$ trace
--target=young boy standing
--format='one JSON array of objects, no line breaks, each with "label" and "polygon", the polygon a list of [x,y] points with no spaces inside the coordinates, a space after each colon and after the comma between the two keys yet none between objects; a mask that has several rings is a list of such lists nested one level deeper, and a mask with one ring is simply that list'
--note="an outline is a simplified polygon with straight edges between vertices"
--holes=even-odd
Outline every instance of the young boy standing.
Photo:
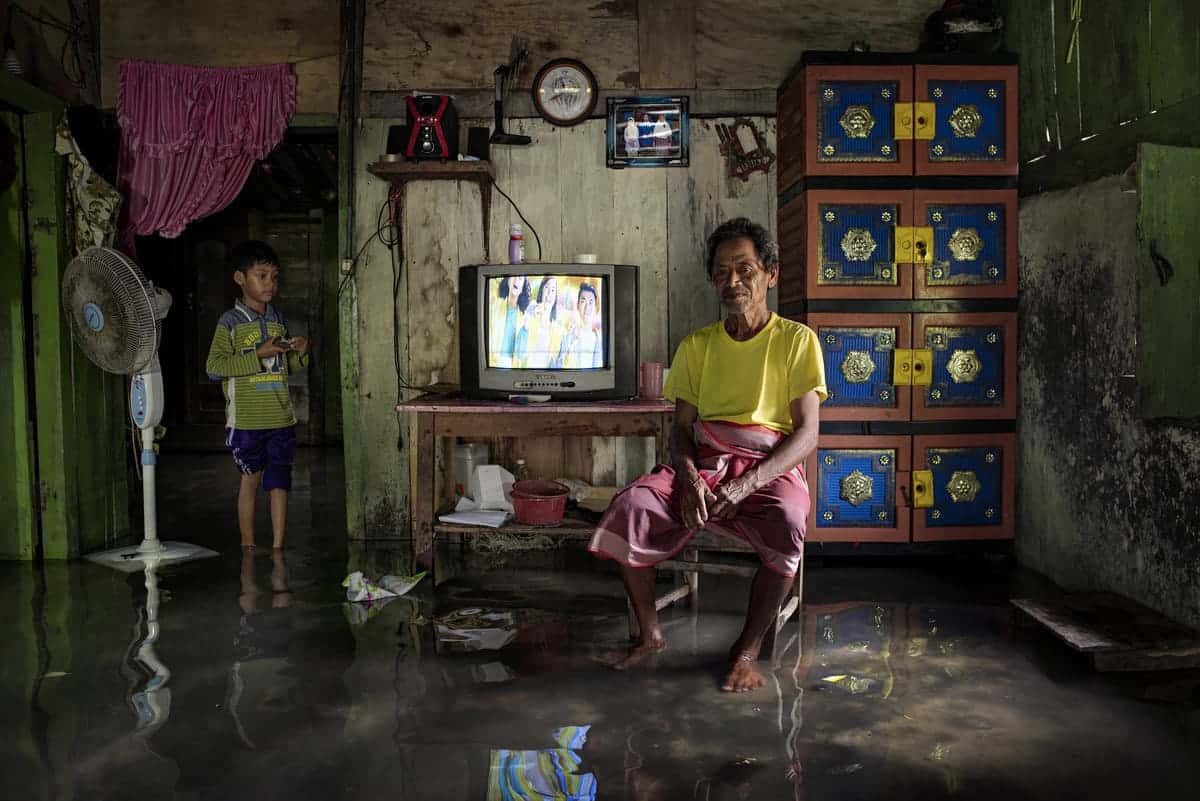
[{"label": "young boy standing", "polygon": [[271,246],[259,241],[246,241],[232,249],[233,279],[243,292],[240,300],[220,317],[205,366],[210,378],[221,381],[227,405],[227,442],[241,476],[237,508],[242,548],[254,549],[254,522],[257,491],[260,483],[269,493],[274,550],[284,547],[288,499],[296,441],[295,428],[296,420],[287,385],[289,373],[308,366],[308,339],[288,336],[286,317],[270,304],[278,289],[279,261]]}]

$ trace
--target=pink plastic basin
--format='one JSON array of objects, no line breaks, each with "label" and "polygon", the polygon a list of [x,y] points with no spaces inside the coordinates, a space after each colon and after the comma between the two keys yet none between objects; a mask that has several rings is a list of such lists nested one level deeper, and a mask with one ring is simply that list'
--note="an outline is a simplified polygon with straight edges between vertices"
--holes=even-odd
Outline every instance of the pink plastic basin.
[{"label": "pink plastic basin", "polygon": [[546,480],[525,480],[514,483],[512,491],[512,499],[516,520],[520,523],[528,525],[552,525],[558,523],[563,519],[569,494],[569,488],[558,482]]}]

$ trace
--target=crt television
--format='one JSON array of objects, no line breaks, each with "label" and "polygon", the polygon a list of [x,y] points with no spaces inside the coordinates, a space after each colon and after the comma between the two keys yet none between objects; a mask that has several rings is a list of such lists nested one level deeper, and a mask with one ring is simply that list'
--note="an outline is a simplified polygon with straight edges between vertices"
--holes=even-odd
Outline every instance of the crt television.
[{"label": "crt television", "polygon": [[606,400],[632,398],[637,392],[638,352],[638,267],[633,265],[524,263],[463,266],[459,270],[460,377],[465,398],[505,399],[512,395],[548,395],[557,400]]}]

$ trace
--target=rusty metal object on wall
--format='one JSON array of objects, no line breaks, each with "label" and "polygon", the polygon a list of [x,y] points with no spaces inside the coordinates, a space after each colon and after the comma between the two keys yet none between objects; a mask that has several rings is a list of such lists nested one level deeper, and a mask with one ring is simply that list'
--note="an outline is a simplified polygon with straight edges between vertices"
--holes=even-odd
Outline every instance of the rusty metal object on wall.
[{"label": "rusty metal object on wall", "polygon": [[725,158],[730,173],[743,181],[748,181],[751,174],[758,170],[768,175],[775,160],[775,155],[769,148],[764,134],[748,118],[738,117],[731,125],[720,123],[716,125],[720,151]]}]

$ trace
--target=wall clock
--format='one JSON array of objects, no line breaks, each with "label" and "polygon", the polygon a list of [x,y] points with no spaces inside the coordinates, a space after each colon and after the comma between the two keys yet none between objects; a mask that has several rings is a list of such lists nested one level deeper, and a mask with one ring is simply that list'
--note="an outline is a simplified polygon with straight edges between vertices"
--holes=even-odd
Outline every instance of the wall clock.
[{"label": "wall clock", "polygon": [[550,123],[561,126],[573,126],[586,119],[596,105],[598,94],[596,79],[590,70],[580,61],[568,58],[558,58],[547,62],[538,72],[534,79],[532,87],[532,100],[539,114]]}]

